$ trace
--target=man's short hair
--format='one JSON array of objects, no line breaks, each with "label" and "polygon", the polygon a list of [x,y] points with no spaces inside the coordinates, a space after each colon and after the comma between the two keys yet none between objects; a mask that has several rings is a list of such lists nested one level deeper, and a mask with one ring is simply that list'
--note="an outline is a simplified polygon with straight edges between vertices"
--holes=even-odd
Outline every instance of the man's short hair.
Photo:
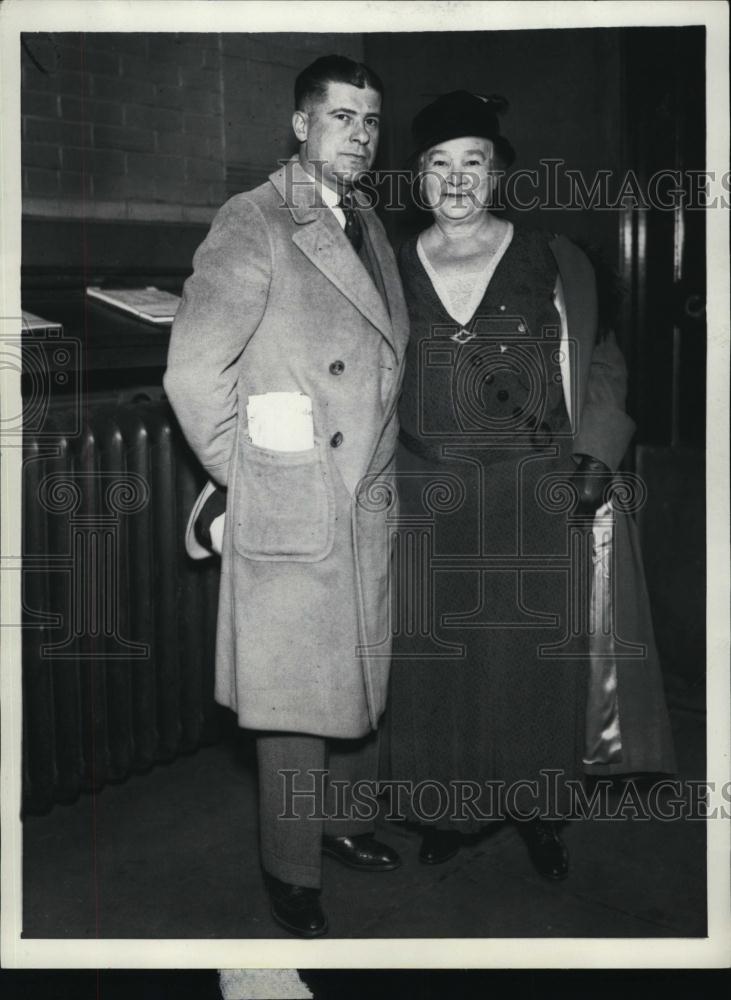
[{"label": "man's short hair", "polygon": [[383,96],[383,84],[377,74],[368,67],[347,57],[333,54],[321,57],[305,68],[296,78],[294,92],[295,110],[304,110],[307,103],[324,97],[329,82],[344,83],[361,88],[369,87]]}]

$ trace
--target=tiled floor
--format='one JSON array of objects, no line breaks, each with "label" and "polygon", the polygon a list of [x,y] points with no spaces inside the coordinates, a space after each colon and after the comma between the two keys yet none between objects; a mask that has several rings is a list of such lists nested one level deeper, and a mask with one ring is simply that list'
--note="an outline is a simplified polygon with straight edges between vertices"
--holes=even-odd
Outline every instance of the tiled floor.
[{"label": "tiled floor", "polygon": [[[254,774],[249,742],[236,733],[234,738],[141,776],[25,821],[24,872],[24,935],[47,938],[276,938],[286,936],[270,919],[258,864]],[[572,822],[563,833],[573,858],[571,878],[559,884],[547,883],[534,872],[521,841],[510,826],[496,826],[444,865],[426,868],[417,863],[418,836],[400,824],[382,824],[381,835],[401,852],[405,864],[396,872],[365,875],[326,859],[323,898],[333,937],[681,937],[705,935],[705,829],[702,821],[584,821]],[[702,717],[695,712],[672,713],[681,777],[703,777],[704,741]]]}]

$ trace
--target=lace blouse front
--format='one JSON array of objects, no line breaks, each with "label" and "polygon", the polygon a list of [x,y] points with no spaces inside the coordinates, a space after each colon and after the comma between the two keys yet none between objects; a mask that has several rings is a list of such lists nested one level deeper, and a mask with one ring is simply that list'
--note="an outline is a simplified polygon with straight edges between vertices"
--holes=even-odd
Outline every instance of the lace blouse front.
[{"label": "lace blouse front", "polygon": [[421,236],[417,240],[417,253],[422,264],[429,277],[434,289],[449,315],[464,326],[469,322],[483,298],[489,283],[499,263],[512,241],[514,229],[512,223],[508,223],[503,238],[484,269],[476,273],[458,274],[448,279],[438,273],[429,260],[423,246]]}]

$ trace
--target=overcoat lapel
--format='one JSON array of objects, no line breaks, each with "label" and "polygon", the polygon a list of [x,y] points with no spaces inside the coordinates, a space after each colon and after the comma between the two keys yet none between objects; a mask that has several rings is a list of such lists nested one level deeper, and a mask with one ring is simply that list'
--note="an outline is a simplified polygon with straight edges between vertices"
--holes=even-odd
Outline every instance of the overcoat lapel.
[{"label": "overcoat lapel", "polygon": [[[323,203],[315,184],[295,158],[268,178],[280,193],[297,226],[292,238],[293,242],[309,260],[383,335],[395,349],[392,325],[387,308],[374,284],[329,208]],[[376,228],[367,217],[367,213],[361,213],[382,267],[390,255],[383,252]],[[383,275],[391,304],[391,261],[388,259],[389,275]]]},{"label": "overcoat lapel", "polygon": [[379,264],[388,302],[392,328],[396,345],[401,346],[399,341],[408,339],[409,329],[409,319],[395,257],[393,251],[383,228],[377,221],[373,212],[369,211],[361,214]]},{"label": "overcoat lapel", "polygon": [[324,217],[300,227],[293,235],[293,241],[305,255],[331,282],[388,340],[392,341],[391,321],[384,303],[374,283],[329,209],[325,207],[322,211]]}]

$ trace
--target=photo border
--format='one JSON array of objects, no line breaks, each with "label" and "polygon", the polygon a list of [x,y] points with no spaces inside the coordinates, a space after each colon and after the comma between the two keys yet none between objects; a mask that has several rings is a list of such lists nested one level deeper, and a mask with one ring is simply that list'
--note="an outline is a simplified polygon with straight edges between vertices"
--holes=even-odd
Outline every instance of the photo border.
[{"label": "photo border", "polygon": [[[22,939],[21,706],[21,631],[11,623],[21,621],[20,569],[0,574],[1,735],[0,800],[2,826],[0,959],[4,968],[321,968],[394,969],[721,968],[731,963],[730,823],[720,820],[707,821],[708,938],[352,939],[297,940],[123,939]],[[21,195],[20,170],[20,32],[37,31],[136,31],[295,32],[299,31],[346,32],[502,30],[553,28],[707,25],[707,169],[717,172],[709,194],[721,198],[720,175],[729,168],[728,7],[724,2],[593,2],[516,4],[500,2],[258,2],[177,0],[173,19],[169,0],[6,0],[0,7],[0,181],[0,331],[17,337],[20,314]],[[731,700],[729,696],[729,404],[729,219],[725,209],[708,209],[706,247],[708,267],[707,456],[707,589],[708,681],[707,780],[713,784],[708,807],[722,807],[720,789],[729,779]],[[0,546],[6,566],[20,566],[22,448],[3,440],[0,464]],[[0,418],[4,421],[21,412],[20,372],[0,369]]]}]

